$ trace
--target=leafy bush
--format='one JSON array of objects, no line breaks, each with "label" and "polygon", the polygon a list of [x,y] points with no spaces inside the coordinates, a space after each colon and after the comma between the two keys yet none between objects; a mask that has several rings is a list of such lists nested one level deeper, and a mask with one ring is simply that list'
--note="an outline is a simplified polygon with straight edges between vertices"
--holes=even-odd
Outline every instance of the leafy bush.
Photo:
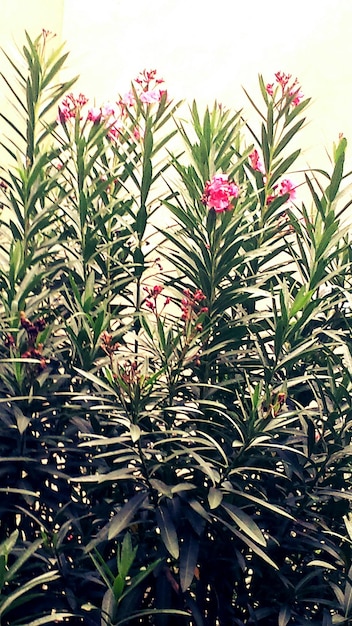
[{"label": "leafy bush", "polygon": [[334,146],[330,171],[295,171],[301,150],[293,150],[308,104],[297,82],[279,71],[271,85],[259,77],[261,106],[247,93],[258,122],[251,125],[239,114],[217,104],[201,112],[194,102],[185,121],[154,71],[143,71],[117,103],[88,108],[87,97],[70,92],[75,81],[60,82],[59,73],[68,58],[62,47],[54,48],[50,33],[44,31],[35,41],[26,35],[22,68],[6,55],[17,82],[3,76],[13,102],[13,119],[1,114],[8,163],[1,171],[2,196],[0,290],[1,357],[0,404],[1,487],[0,524],[0,624],[32,626],[54,622],[94,625],[145,624],[199,626],[315,624],[349,624],[352,617],[350,482],[351,444],[351,254],[349,230],[341,225],[346,210],[345,137]]}]

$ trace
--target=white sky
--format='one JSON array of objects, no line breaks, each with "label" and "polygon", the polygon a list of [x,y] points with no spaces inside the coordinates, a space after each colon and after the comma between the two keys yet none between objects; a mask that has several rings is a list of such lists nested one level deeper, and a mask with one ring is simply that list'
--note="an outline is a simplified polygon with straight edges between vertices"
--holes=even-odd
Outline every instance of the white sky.
[{"label": "white sky", "polygon": [[[2,15],[0,26],[0,44],[8,50],[14,40],[21,42],[25,27],[33,37],[44,27],[58,33],[66,42],[70,52],[67,75],[81,74],[77,88],[95,101],[114,100],[117,94],[128,90],[131,81],[142,68],[156,68],[165,79],[170,93],[177,99],[185,99],[190,102],[195,98],[202,104],[212,104],[215,99],[237,110],[243,106],[250,116],[251,111],[241,88],[242,84],[252,94],[257,94],[257,75],[261,72],[269,83],[275,71],[281,70],[298,77],[305,95],[312,97],[313,101],[308,112],[309,124],[302,134],[306,157],[312,165],[326,166],[325,148],[329,149],[341,131],[352,142],[351,106],[352,102],[352,0],[225,0],[101,0],[15,0],[0,0]],[[0,106],[5,107],[0,91]]]}]

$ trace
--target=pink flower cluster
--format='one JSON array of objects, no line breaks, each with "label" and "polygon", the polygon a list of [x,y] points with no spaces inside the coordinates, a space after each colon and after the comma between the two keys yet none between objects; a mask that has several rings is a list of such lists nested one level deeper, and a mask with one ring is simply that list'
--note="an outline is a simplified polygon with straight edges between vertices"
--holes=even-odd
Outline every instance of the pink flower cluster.
[{"label": "pink flower cluster", "polygon": [[[40,317],[33,322],[28,319],[22,310],[20,313],[20,324],[27,334],[27,350],[21,354],[21,358],[32,358],[38,360],[38,365],[34,369],[41,371],[45,369],[47,362],[42,354],[43,350],[43,344],[37,342],[38,335],[45,329],[46,325],[44,318]],[[10,347],[14,347],[15,343],[9,338]]]},{"label": "pink flower cluster", "polygon": [[[95,124],[103,123],[107,130],[107,137],[113,140],[117,139],[123,127],[123,114],[125,105],[122,101],[116,104],[108,102],[101,107],[90,107],[86,115],[86,120]],[[82,109],[88,102],[88,98],[81,93],[77,98],[70,92],[64,99],[59,107],[59,111],[58,120],[63,124],[78,115],[79,119],[83,119]]]},{"label": "pink flower cluster", "polygon": [[160,101],[163,96],[167,91],[158,87],[165,82],[162,78],[158,78],[156,70],[152,70],[148,71],[145,69],[136,77],[134,82],[140,87],[137,90],[138,95],[139,99],[142,103],[148,104],[152,104]]},{"label": "pink flower cluster", "polygon": [[59,122],[63,123],[71,118],[76,118],[77,115],[79,115],[81,120],[81,110],[84,105],[88,103],[88,98],[84,94],[80,93],[78,97],[76,98],[73,93],[69,93],[64,99],[59,107]]},{"label": "pink flower cluster", "polygon": [[[156,70],[147,71],[143,70],[134,81],[135,85],[133,90],[126,93],[120,100],[115,103],[106,102],[102,107],[90,107],[86,116],[86,120],[95,124],[103,123],[107,130],[107,137],[112,140],[116,140],[119,136],[124,126],[124,121],[127,116],[128,107],[134,107],[137,99],[142,103],[149,104],[160,102],[166,91],[159,87],[165,81],[157,77]],[[58,121],[62,124],[73,118],[74,120],[77,116],[82,119],[82,109],[88,102],[88,98],[81,94],[76,98],[71,92],[64,99],[59,107]],[[139,128],[135,127],[133,133],[136,139],[140,139],[141,136]]]},{"label": "pink flower cluster", "polygon": [[107,102],[100,108],[96,107],[90,108],[87,115],[87,120],[96,124],[103,122],[107,129],[107,137],[113,140],[117,139],[123,127],[122,115],[122,111],[117,104]]},{"label": "pink flower cluster", "polygon": [[[292,99],[292,103],[295,107],[301,102],[304,96],[298,83],[297,78],[291,81],[292,76],[279,71],[280,72],[275,73],[275,79],[277,84],[281,86],[282,96],[286,96],[287,98]],[[269,95],[273,97],[275,90],[275,83],[268,83],[266,86],[266,90]]]},{"label": "pink flower cluster", "polygon": [[236,184],[228,181],[228,176],[225,174],[217,174],[219,175],[214,175],[211,181],[207,181],[201,201],[205,205],[210,209],[212,209],[217,213],[231,210],[233,208],[232,201],[233,199],[238,197],[239,193],[239,190]]},{"label": "pink flower cluster", "polygon": [[[151,311],[156,311],[157,307],[157,300],[159,296],[163,290],[163,286],[159,285],[155,285],[152,287],[143,287],[144,291],[147,293],[147,297],[145,300],[145,304]],[[170,297],[166,297],[163,304],[163,309],[171,301]]]},{"label": "pink flower cluster", "polygon": [[249,154],[249,158],[251,166],[254,170],[260,172],[264,174],[265,172],[264,164],[260,158],[258,151],[255,149]]},{"label": "pink flower cluster", "polygon": [[288,179],[283,179],[279,185],[274,186],[272,194],[268,196],[267,201],[268,205],[276,199],[277,197],[282,196],[289,194],[288,200],[294,200],[296,197],[296,189],[293,183]]},{"label": "pink flower cluster", "polygon": [[113,340],[113,338],[112,334],[111,334],[106,331],[104,331],[101,336],[101,347],[106,354],[110,356],[117,352],[120,346],[118,342]]},{"label": "pink flower cluster", "polygon": [[202,326],[198,321],[199,316],[203,313],[208,313],[208,308],[202,304],[206,299],[205,294],[198,288],[193,294],[188,288],[183,290],[184,297],[181,301],[181,312],[182,310],[181,319],[184,321],[196,321],[196,330],[200,331],[202,330]]}]

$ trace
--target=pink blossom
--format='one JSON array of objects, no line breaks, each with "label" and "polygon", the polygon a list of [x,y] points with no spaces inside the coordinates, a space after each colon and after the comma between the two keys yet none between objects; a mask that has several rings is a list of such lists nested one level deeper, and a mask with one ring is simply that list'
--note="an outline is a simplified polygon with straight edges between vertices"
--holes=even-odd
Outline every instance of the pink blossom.
[{"label": "pink blossom", "polygon": [[133,136],[134,136],[136,140],[140,140],[141,139],[141,135],[140,131],[136,125],[133,129]]},{"label": "pink blossom", "polygon": [[266,90],[269,95],[272,96],[273,96],[274,90],[274,83],[268,83],[266,86]]},{"label": "pink blossom", "polygon": [[163,286],[158,284],[157,284],[152,287],[143,287],[143,290],[148,294],[144,302],[147,307],[158,315],[162,312],[165,307],[172,301],[169,296],[163,298],[162,307],[158,312],[157,309],[157,299],[160,303],[159,297],[163,290]]},{"label": "pink blossom", "polygon": [[296,106],[300,103],[304,96],[303,92],[299,89],[298,90],[298,91],[291,90],[289,95],[294,97],[292,101],[292,103],[295,107]]},{"label": "pink blossom", "polygon": [[107,131],[107,136],[109,139],[116,140],[119,136],[122,128],[122,124],[121,121],[116,119],[110,118],[110,120],[108,120],[109,123]]},{"label": "pink blossom", "polygon": [[71,115],[71,112],[69,107],[65,106],[59,106],[58,111],[58,122],[59,120],[62,124],[66,121],[72,117],[75,117],[75,113],[74,115]]},{"label": "pink blossom", "polygon": [[206,299],[206,297],[204,293],[199,289],[198,289],[194,292],[193,297],[195,302],[200,302]]},{"label": "pink blossom", "polygon": [[288,200],[294,200],[296,196],[296,189],[293,184],[289,179],[283,179],[280,184],[273,187],[273,193],[268,196],[266,201],[268,205],[280,196],[284,196],[285,194],[289,194]]},{"label": "pink blossom", "polygon": [[101,107],[101,118],[104,122],[106,126],[107,130],[107,137],[112,140],[116,140],[119,136],[123,125],[119,115],[119,111],[117,105],[113,103],[107,102]]},{"label": "pink blossom", "polygon": [[228,181],[228,176],[225,174],[214,175],[211,181],[206,182],[204,193],[201,199],[202,203],[206,205],[209,209],[213,209],[218,213],[230,210],[233,208],[231,203],[233,198],[238,198],[239,190],[236,184]]},{"label": "pink blossom", "polygon": [[124,95],[121,100],[121,104],[127,106],[134,106],[136,101],[135,98],[134,93],[131,91],[130,91]]},{"label": "pink blossom", "polygon": [[145,68],[142,72],[141,71],[137,77],[136,76],[135,82],[142,86],[143,90],[149,90],[150,88],[150,84],[153,80],[154,81],[156,85],[164,82],[165,81],[161,78],[157,78],[157,71],[155,70],[151,70],[147,71]]},{"label": "pink blossom", "polygon": [[162,96],[161,90],[158,90],[154,89],[156,90],[151,90],[143,91],[140,95],[140,100],[142,103],[151,104],[160,101]]},{"label": "pink blossom", "polygon": [[282,72],[278,71],[280,72],[275,73],[275,77],[277,82],[281,85],[284,90],[288,83],[291,78],[291,76],[290,74],[286,74]]},{"label": "pink blossom", "polygon": [[99,122],[102,116],[102,113],[101,108],[97,107],[93,107],[88,110],[87,119],[89,121],[93,121],[91,122],[95,123]]},{"label": "pink blossom", "polygon": [[96,124],[96,123],[103,122],[106,128],[106,132],[108,139],[115,140],[119,137],[122,126],[122,122],[120,117],[118,105],[113,103],[107,102],[101,107],[93,107],[89,109],[87,116],[87,120],[91,121]]},{"label": "pink blossom", "polygon": [[296,190],[292,182],[288,179],[283,179],[281,182],[279,190],[279,195],[284,195],[288,193],[289,195],[289,200],[294,200],[296,196]]},{"label": "pink blossom", "polygon": [[137,84],[136,88],[137,96],[142,103],[148,104],[152,104],[160,101],[166,92],[166,90],[159,87],[164,83],[164,79],[158,78],[156,70],[144,70],[133,80]]},{"label": "pink blossom", "polygon": [[71,118],[76,118],[76,115],[79,114],[83,106],[88,103],[88,98],[84,94],[80,93],[78,97],[75,97],[73,93],[69,93],[63,100],[61,104],[58,109],[58,118],[61,123],[63,123]]},{"label": "pink blossom", "polygon": [[198,289],[193,293],[187,288],[183,290],[184,297],[181,301],[181,320],[186,321],[194,320],[196,323],[201,313],[207,313],[209,308],[205,306],[201,306],[201,304],[206,298],[205,294],[199,289]]},{"label": "pink blossom", "polygon": [[116,116],[118,112],[115,104],[108,102],[103,105],[101,109],[102,117],[104,118],[108,118],[112,116]]},{"label": "pink blossom", "polygon": [[[282,96],[285,96],[291,99],[291,104],[296,107],[301,101],[303,99],[304,95],[299,86],[297,78],[291,81],[292,76],[283,72],[279,71],[275,73],[275,79],[277,83],[281,86],[282,90]],[[266,90],[269,95],[272,96],[274,95],[274,83],[268,83],[266,86]]]},{"label": "pink blossom", "polygon": [[265,172],[264,166],[260,158],[258,151],[255,148],[249,155],[250,162],[251,166],[253,169],[262,173],[266,173]]}]

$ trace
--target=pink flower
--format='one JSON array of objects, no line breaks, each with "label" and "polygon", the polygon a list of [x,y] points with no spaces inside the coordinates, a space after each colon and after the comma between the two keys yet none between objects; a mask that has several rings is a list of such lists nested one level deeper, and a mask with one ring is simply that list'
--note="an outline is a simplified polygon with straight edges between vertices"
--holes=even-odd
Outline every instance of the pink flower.
[{"label": "pink flower", "polygon": [[[291,99],[291,104],[296,107],[301,101],[304,95],[299,86],[297,78],[291,81],[291,74],[287,74],[283,72],[279,71],[275,73],[275,79],[277,83],[281,86],[282,90],[282,96],[284,96]],[[274,95],[274,83],[270,83],[266,85],[266,90],[269,95],[272,96]]]},{"label": "pink flower", "polygon": [[152,287],[143,287],[143,290],[148,294],[144,302],[146,306],[152,311],[154,311],[157,316],[159,316],[167,305],[171,302],[171,298],[169,296],[165,297],[162,297],[162,303],[161,310],[159,305],[159,312],[157,306],[157,301],[161,302],[159,297],[163,290],[164,289],[162,285],[157,284]]},{"label": "pink flower", "polygon": [[272,96],[273,96],[274,90],[274,83],[268,83],[266,86],[266,90],[269,95]]},{"label": "pink flower", "polygon": [[161,91],[162,90],[153,90],[149,91],[143,91],[140,95],[140,100],[142,103],[151,104],[160,101],[162,96]]},{"label": "pink flower", "polygon": [[250,162],[251,166],[253,169],[262,173],[265,173],[264,165],[263,164],[256,149],[254,149],[249,155]]},{"label": "pink flower", "polygon": [[76,118],[76,115],[80,113],[83,106],[88,103],[88,98],[83,94],[81,92],[77,98],[72,94],[74,93],[69,93],[64,99],[59,107],[58,119],[62,124],[66,121],[71,118]]},{"label": "pink flower", "polygon": [[281,85],[284,90],[288,83],[291,78],[291,76],[290,74],[286,74],[282,72],[276,72],[275,75],[276,81]]},{"label": "pink flower", "polygon": [[198,322],[199,317],[201,313],[207,313],[209,308],[205,306],[201,306],[201,304],[206,298],[205,294],[199,289],[198,289],[193,293],[187,288],[183,290],[184,298],[183,297],[180,304],[181,306],[181,319],[184,321],[188,321],[192,320]]},{"label": "pink flower", "polygon": [[303,92],[299,89],[298,90],[298,91],[291,90],[289,95],[294,97],[292,101],[292,103],[295,107],[296,106],[300,103],[304,96]]},{"label": "pink flower", "polygon": [[95,107],[93,107],[88,110],[87,119],[88,121],[92,121],[94,123],[98,123],[100,120],[102,116],[102,113],[101,108]]},{"label": "pink flower", "polygon": [[160,84],[164,82],[165,81],[161,78],[157,78],[157,74],[156,70],[151,70],[147,71],[145,68],[142,72],[141,71],[135,80],[136,84],[137,82],[142,87],[144,91],[150,89],[150,84],[153,80],[156,84]]},{"label": "pink flower", "polygon": [[58,108],[58,121],[60,121],[62,125],[65,121],[66,121],[71,117],[75,117],[75,115],[71,115],[71,112],[69,107],[65,106],[62,106]]},{"label": "pink flower", "polygon": [[119,136],[122,128],[122,124],[119,120],[111,118],[110,118],[107,130],[107,137],[112,140],[116,140]]},{"label": "pink flower", "polygon": [[283,179],[281,182],[279,190],[279,195],[284,195],[288,193],[289,195],[289,200],[294,200],[296,196],[296,191],[294,186],[292,182],[288,179]]},{"label": "pink flower", "polygon": [[108,118],[112,116],[116,116],[118,112],[117,113],[117,108],[115,104],[108,102],[102,106],[101,113],[103,118]]},{"label": "pink flower", "polygon": [[204,293],[199,289],[198,289],[194,292],[193,297],[194,301],[199,303],[200,302],[206,299],[206,297]]},{"label": "pink flower", "polygon": [[204,193],[201,199],[202,203],[206,205],[210,209],[214,209],[216,213],[231,210],[233,207],[231,203],[233,198],[238,198],[239,190],[236,184],[228,181],[228,176],[224,174],[214,175],[211,181],[206,182]]},{"label": "pink flower", "polygon": [[266,203],[268,205],[280,196],[284,196],[285,194],[289,194],[288,200],[294,200],[296,196],[296,189],[293,184],[289,179],[283,179],[280,184],[273,187],[273,193],[267,197]]},{"label": "pink flower", "polygon": [[122,97],[121,104],[127,106],[134,106],[136,101],[135,98],[134,93],[131,91],[130,91],[127,93]]},{"label": "pink flower", "polygon": [[112,140],[116,140],[119,136],[123,125],[120,117],[119,116],[119,111],[117,105],[113,103],[107,102],[101,107],[101,118],[104,122],[107,129],[107,137]]},{"label": "pink flower", "polygon": [[[137,96],[142,103],[149,104],[160,102],[163,96],[166,92],[166,90],[160,88],[160,85],[164,83],[164,79],[158,78],[156,70],[144,70],[133,80],[137,84],[136,87]],[[127,100],[129,99],[127,93]],[[134,99],[134,94],[132,94],[132,95]]]}]

